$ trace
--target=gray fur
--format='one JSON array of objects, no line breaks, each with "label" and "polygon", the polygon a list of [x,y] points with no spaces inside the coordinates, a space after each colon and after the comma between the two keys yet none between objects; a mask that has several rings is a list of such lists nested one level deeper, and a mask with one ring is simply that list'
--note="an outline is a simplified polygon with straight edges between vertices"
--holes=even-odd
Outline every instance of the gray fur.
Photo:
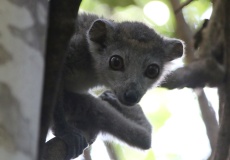
[{"label": "gray fur", "polygon": [[[165,38],[157,34],[154,30],[139,22],[124,22],[118,23],[98,17],[94,15],[83,14],[78,17],[76,34],[72,37],[68,51],[69,52],[67,61],[65,77],[66,83],[66,87],[69,91],[78,92],[87,92],[88,89],[99,85],[103,85],[115,92],[119,100],[123,103],[128,105],[132,105],[125,101],[124,96],[125,92],[131,89],[136,91],[139,95],[138,100],[140,100],[144,93],[155,83],[157,83],[164,71],[165,64],[172,60],[182,56],[183,52],[183,45],[181,40]],[[124,60],[125,69],[122,72],[109,69],[109,60],[112,55],[120,55]],[[150,79],[144,75],[144,73],[148,65],[156,62],[160,68],[160,75],[154,79]]]},{"label": "gray fur", "polygon": [[101,95],[101,100],[97,99],[90,95],[86,94],[79,94],[71,92],[66,92],[64,96],[65,98],[64,105],[65,103],[65,114],[67,122],[73,130],[77,129],[81,131],[86,138],[89,143],[93,142],[99,132],[108,133],[114,136],[128,144],[132,146],[137,147],[143,149],[149,149],[151,146],[151,126],[139,105],[135,105],[131,107],[121,104],[113,93],[107,91]]},{"label": "gray fur", "polygon": [[[183,52],[183,45],[181,40],[165,38],[157,34],[154,30],[139,22],[123,22],[119,23],[99,17],[95,15],[86,14],[82,14],[78,16],[76,28],[76,32],[71,39],[68,49],[68,55],[64,72],[64,85],[65,91],[63,96],[64,100],[57,105],[65,107],[56,112],[56,119],[55,134],[58,135],[66,129],[75,130],[80,130],[87,138],[89,143],[100,131],[109,133],[129,144],[138,148],[147,149],[151,146],[151,126],[140,107],[136,104],[150,87],[159,82],[164,74],[165,65],[170,61],[182,56]],[[112,55],[118,55],[123,58],[124,64],[124,69],[117,71],[110,68],[109,61]],[[105,92],[100,99],[94,97],[87,93],[88,89],[100,85],[105,86],[113,92]],[[147,68],[151,64],[157,64],[160,69],[160,75],[153,79],[146,77],[145,72]],[[135,102],[131,102],[124,98],[127,93],[135,94],[136,98]],[[63,111],[68,127],[64,126],[60,119],[62,119],[60,115],[61,111]]]}]

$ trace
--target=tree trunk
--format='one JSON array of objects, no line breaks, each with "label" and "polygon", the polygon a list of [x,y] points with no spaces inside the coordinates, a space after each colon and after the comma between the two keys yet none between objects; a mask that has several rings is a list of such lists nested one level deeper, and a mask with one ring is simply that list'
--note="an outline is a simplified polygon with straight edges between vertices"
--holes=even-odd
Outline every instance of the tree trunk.
[{"label": "tree trunk", "polygon": [[0,159],[5,160],[35,160],[37,155],[38,129],[40,110],[43,75],[44,63],[44,50],[46,34],[47,10],[47,0],[22,0],[18,1],[14,0],[1,0],[0,11],[0,20],[1,18],[0,27],[0,138]]},{"label": "tree trunk", "polygon": [[219,8],[223,13],[222,18],[223,22],[222,27],[222,31],[224,46],[224,65],[226,72],[224,83],[218,88],[219,90],[220,106],[220,130],[219,132],[217,146],[215,152],[215,160],[225,160],[229,159],[230,136],[230,69],[229,71],[230,65],[230,49],[229,45],[230,41],[230,2],[229,0],[226,0],[222,1],[218,1],[216,2]]}]

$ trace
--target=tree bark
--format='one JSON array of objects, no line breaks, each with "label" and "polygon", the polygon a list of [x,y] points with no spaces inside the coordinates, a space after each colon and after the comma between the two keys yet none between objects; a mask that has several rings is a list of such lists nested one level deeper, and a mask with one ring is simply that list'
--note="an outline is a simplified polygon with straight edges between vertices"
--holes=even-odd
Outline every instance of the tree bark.
[{"label": "tree bark", "polygon": [[224,64],[226,72],[225,80],[223,84],[219,89],[220,97],[220,108],[221,112],[220,117],[220,129],[218,137],[218,141],[215,153],[215,160],[224,160],[229,159],[229,155],[230,137],[230,50],[229,46],[230,42],[230,2],[229,0],[226,0],[222,1],[217,1],[218,8],[222,11],[223,15],[222,14],[223,21],[222,26],[223,24],[223,30],[224,52]]},{"label": "tree bark", "polygon": [[23,0],[19,1],[15,0],[1,0],[0,11],[0,17],[1,21],[0,26],[0,138],[0,154],[2,160],[35,160],[37,155],[37,148],[39,125],[39,116],[40,110],[43,75],[44,63],[44,50],[46,34],[47,20],[47,0],[35,0],[37,1]]}]

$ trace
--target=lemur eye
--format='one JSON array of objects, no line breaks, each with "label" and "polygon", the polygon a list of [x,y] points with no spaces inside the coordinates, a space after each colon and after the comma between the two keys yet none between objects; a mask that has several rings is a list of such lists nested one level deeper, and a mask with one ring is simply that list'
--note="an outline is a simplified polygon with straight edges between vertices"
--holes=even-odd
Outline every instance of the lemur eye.
[{"label": "lemur eye", "polygon": [[122,57],[118,56],[119,55],[115,55],[111,57],[109,62],[110,68],[112,68],[114,70],[123,70],[124,69],[124,65]]},{"label": "lemur eye", "polygon": [[148,66],[145,72],[145,76],[146,76],[151,79],[152,79],[156,78],[159,74],[160,73],[160,69],[158,65],[156,64],[152,64]]}]

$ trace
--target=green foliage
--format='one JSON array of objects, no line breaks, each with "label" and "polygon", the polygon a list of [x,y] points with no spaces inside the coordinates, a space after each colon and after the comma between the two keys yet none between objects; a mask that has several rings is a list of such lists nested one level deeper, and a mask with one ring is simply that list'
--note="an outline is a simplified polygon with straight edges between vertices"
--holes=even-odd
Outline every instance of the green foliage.
[{"label": "green foliage", "polygon": [[[167,155],[167,159],[172,160],[182,160],[182,159],[179,155],[173,154],[167,154],[166,157]],[[150,160],[150,159],[149,158],[149,160]]]},{"label": "green foliage", "polygon": [[142,8],[149,2],[153,0],[151,0],[134,0],[136,5],[142,7]]},{"label": "green foliage", "polygon": [[84,10],[90,12],[88,11],[98,10],[95,8],[99,5],[100,5],[97,1],[87,0],[83,0],[80,6],[80,10]]},{"label": "green foliage", "polygon": [[147,151],[142,151],[136,150],[132,148],[124,146],[117,144],[113,144],[115,151],[118,156],[118,159],[121,160],[155,160],[155,156],[153,150],[151,149]]},{"label": "green foliage", "polygon": [[149,150],[151,151],[148,151],[147,155],[144,160],[156,160],[153,150]]},{"label": "green foliage", "polygon": [[124,6],[122,7],[134,4],[134,1],[132,0],[97,0],[100,1],[102,3],[103,3],[107,4],[111,7]]},{"label": "green foliage", "polygon": [[95,0],[96,1],[90,0],[83,0],[83,2],[81,4],[80,8],[80,12],[84,11],[85,12],[97,14],[97,15],[106,17],[110,17],[111,13],[111,8],[106,4],[100,3],[99,1]]},{"label": "green foliage", "polygon": [[[114,19],[119,20],[135,20],[144,22],[153,27],[160,33],[171,37],[175,36],[175,25],[176,27],[175,21],[174,12],[171,7],[171,2],[168,0],[159,0],[167,5],[170,11],[170,17],[168,21],[165,25],[161,26],[156,25],[156,23],[150,19],[143,13],[143,9],[145,5],[149,2],[154,1],[152,0],[115,0],[117,1],[111,0],[83,0],[80,9],[84,11],[94,13],[99,15],[103,15],[105,17]],[[198,0],[190,3],[188,6],[184,7],[183,12],[186,20],[190,26],[192,30],[194,30],[201,25],[201,18],[203,14],[206,10],[212,6],[210,2],[210,0]],[[180,1],[184,3],[185,0]]]},{"label": "green foliage", "polygon": [[148,118],[153,126],[154,130],[154,132],[155,132],[164,125],[164,124],[168,119],[169,117],[170,119],[171,114],[168,109],[164,106],[160,107],[159,108],[156,112],[150,113],[147,114]]},{"label": "green foliage", "polygon": [[114,15],[113,13],[112,18],[119,21],[120,20],[137,21],[143,21],[144,17],[143,11],[141,10],[143,9],[138,6],[134,5],[128,5],[130,6],[122,7],[118,7],[114,8]]},{"label": "green foliage", "polygon": [[212,5],[210,1],[211,0],[201,0],[197,1],[194,1],[192,2],[187,6],[183,8],[183,14],[187,23],[189,24],[191,29],[194,30],[195,30],[203,23],[201,23],[204,18],[202,16],[205,12],[206,11],[211,7],[212,7]]},{"label": "green foliage", "polygon": [[112,145],[115,151],[116,155],[117,155],[119,160],[125,160],[126,159],[125,155],[127,154],[124,154],[123,147],[121,145],[114,143]]}]

